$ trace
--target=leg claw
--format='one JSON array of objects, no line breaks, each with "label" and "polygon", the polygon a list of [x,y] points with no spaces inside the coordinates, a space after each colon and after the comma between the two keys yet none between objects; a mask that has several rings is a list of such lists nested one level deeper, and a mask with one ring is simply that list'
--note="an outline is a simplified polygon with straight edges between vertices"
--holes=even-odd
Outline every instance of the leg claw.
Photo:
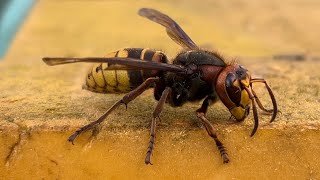
[{"label": "leg claw", "polygon": [[79,134],[79,132],[77,132],[73,134],[68,138],[68,141],[72,143],[72,145],[74,145],[74,141],[75,139]]},{"label": "leg claw", "polygon": [[222,155],[223,160],[223,164],[224,162],[225,164],[229,162],[229,158],[225,155],[223,157]]},{"label": "leg claw", "polygon": [[148,164],[153,165],[151,162],[151,159],[150,154],[147,154],[145,160],[145,164],[148,165]]}]

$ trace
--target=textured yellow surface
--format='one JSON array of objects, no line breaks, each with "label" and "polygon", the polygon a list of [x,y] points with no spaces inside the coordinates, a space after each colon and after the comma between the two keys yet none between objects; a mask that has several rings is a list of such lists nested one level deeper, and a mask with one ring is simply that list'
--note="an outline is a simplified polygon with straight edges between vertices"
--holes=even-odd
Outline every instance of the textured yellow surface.
[{"label": "textured yellow surface", "polygon": [[[272,60],[272,55],[278,53],[307,52],[307,57],[316,56],[320,49],[318,38],[320,25],[318,20],[320,3],[316,1],[261,1],[249,2],[241,0],[220,1],[205,1],[201,3],[180,1],[129,1],[39,1],[17,36],[10,50],[4,60],[0,61],[0,145],[0,169],[1,177],[16,179],[24,179],[28,177],[35,179],[68,179],[75,177],[86,179],[91,178],[107,179],[150,178],[160,179],[169,178],[229,179],[233,178],[274,179],[320,179],[319,103],[320,99],[320,62],[315,58],[308,58],[304,61]],[[169,39],[162,27],[137,15],[137,10],[142,7],[152,7],[162,11],[174,18],[196,43],[203,47],[216,50],[229,60],[235,59],[249,69],[254,77],[264,77],[269,83],[274,92],[281,111],[274,123],[269,124],[269,115],[260,115],[261,126],[254,138],[249,137],[252,127],[252,113],[245,122],[239,124],[229,120],[229,113],[220,102],[210,107],[208,117],[218,130],[218,134],[227,147],[231,161],[228,165],[224,165],[213,142],[203,129],[199,128],[194,112],[202,103],[188,104],[181,108],[165,107],[157,132],[156,147],[153,158],[154,166],[147,166],[143,163],[149,137],[149,128],[151,115],[156,102],[150,89],[128,106],[128,111],[123,107],[111,114],[103,124],[101,132],[94,138],[90,137],[91,131],[78,138],[74,147],[65,140],[78,127],[96,119],[112,105],[122,95],[92,93],[81,89],[87,70],[88,64],[74,64],[52,67],[47,66],[40,60],[44,56],[101,56],[123,47],[146,47],[163,50],[171,58],[181,49]],[[254,87],[266,107],[272,107],[267,93],[262,84]]]}]

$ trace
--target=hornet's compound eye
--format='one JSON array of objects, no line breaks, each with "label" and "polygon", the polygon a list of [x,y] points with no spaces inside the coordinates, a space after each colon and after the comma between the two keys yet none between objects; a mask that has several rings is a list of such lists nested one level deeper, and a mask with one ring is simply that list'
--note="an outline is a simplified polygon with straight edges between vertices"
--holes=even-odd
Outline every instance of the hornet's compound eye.
[{"label": "hornet's compound eye", "polygon": [[225,84],[227,92],[227,94],[231,101],[238,106],[240,104],[241,98],[241,89],[240,84],[237,78],[233,73],[229,73],[226,78]]}]

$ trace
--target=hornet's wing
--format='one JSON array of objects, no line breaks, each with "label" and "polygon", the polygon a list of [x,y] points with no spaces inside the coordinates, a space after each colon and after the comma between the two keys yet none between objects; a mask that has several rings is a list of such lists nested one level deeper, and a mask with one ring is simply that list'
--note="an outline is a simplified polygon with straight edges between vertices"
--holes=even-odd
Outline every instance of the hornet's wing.
[{"label": "hornet's wing", "polygon": [[168,71],[178,73],[184,73],[186,72],[186,68],[181,66],[170,64],[157,62],[141,60],[141,59],[130,58],[116,57],[87,57],[83,58],[71,57],[44,57],[43,60],[47,65],[51,66],[63,64],[76,63],[80,62],[99,63],[107,63],[115,65],[110,67],[109,66],[108,70],[116,69],[120,70],[121,69],[125,70],[132,69],[138,69],[142,70],[144,69],[155,70]]},{"label": "hornet's wing", "polygon": [[138,14],[151,20],[165,27],[167,33],[171,39],[181,46],[186,49],[192,50],[199,49],[199,48],[191,39],[182,29],[175,21],[165,14],[162,13],[156,10],[147,8],[143,8],[139,10]]}]

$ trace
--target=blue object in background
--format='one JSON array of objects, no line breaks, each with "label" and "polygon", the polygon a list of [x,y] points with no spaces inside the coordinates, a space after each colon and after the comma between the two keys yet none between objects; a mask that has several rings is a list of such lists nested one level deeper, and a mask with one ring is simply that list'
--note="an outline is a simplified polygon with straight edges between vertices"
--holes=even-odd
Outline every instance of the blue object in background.
[{"label": "blue object in background", "polygon": [[10,44],[14,37],[19,27],[28,13],[35,1],[36,0],[0,0],[0,60],[5,54],[8,49]]}]

